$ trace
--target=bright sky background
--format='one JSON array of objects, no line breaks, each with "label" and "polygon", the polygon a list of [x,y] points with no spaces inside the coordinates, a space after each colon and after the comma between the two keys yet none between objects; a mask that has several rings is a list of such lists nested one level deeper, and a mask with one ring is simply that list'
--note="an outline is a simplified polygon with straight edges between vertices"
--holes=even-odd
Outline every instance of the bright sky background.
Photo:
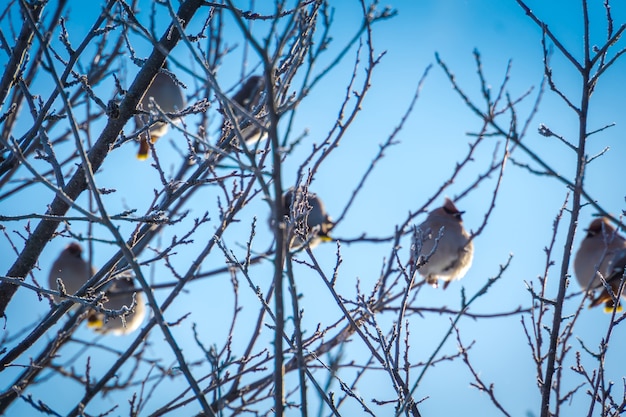
[{"label": "bright sky background", "polygon": [[[456,95],[441,68],[434,63],[437,51],[469,96],[480,101],[480,89],[472,51],[479,49],[487,80],[495,90],[501,83],[509,60],[513,61],[508,90],[514,98],[534,86],[534,93],[519,108],[520,123],[526,119],[543,76],[540,30],[513,0],[427,0],[387,2],[399,11],[397,17],[374,25],[374,43],[377,53],[387,52],[376,71],[361,113],[338,148],[321,167],[310,189],[322,196],[331,215],[338,216],[378,150],[400,120],[427,65],[433,64],[414,111],[397,138],[399,144],[387,150],[343,223],[333,231],[337,238],[355,238],[363,233],[376,237],[387,236],[441,186],[467,151],[471,137],[466,133],[479,131],[481,123]],[[447,290],[424,288],[413,305],[458,308],[461,302],[461,287],[471,297],[513,253],[513,262],[503,278],[470,309],[475,313],[503,313],[532,304],[526,285],[544,272],[545,263],[544,247],[549,244],[554,220],[569,191],[557,179],[535,176],[509,162],[494,212],[485,231],[475,240],[474,265],[462,282],[452,283]],[[461,337],[466,345],[477,341],[468,354],[484,381],[494,383],[499,402],[514,416],[538,415],[540,400],[533,361],[518,316],[503,318],[460,321]],[[617,216],[625,206],[625,128],[622,122],[626,95],[623,62],[609,70],[601,80],[592,99],[589,127],[592,131],[614,122],[616,126],[590,138],[587,146],[590,156],[609,146],[607,153],[588,167],[585,189],[607,210]],[[165,315],[170,322],[192,312],[181,326],[173,328],[188,359],[201,358],[202,354],[193,340],[191,326],[194,321],[205,346],[224,343],[232,310],[232,294],[227,275],[192,283]],[[429,371],[415,398],[429,397],[419,406],[423,416],[469,415],[500,416],[486,395],[469,386],[473,378],[460,360],[441,363]],[[352,71],[355,50],[301,104],[293,134],[309,131],[303,147],[286,161],[283,173],[286,187],[296,182],[296,171],[313,143],[321,142],[334,122]],[[130,207],[146,208],[159,182],[154,169],[135,160],[135,148],[129,143],[106,159],[98,186],[119,190],[106,198],[112,212]],[[577,119],[554,93],[547,92],[524,142],[562,175],[574,180],[575,154],[554,138],[546,138],[536,133],[540,122],[574,143],[577,139]],[[342,244],[342,264],[336,290],[346,298],[354,298],[357,278],[363,291],[369,294],[390,251],[388,244]],[[582,56],[582,15],[580,2],[528,0],[529,5],[578,59]],[[305,314],[305,326],[311,333],[318,322],[330,322],[340,316],[321,280],[300,265],[297,270],[297,284]],[[271,243],[268,205],[260,199],[240,213],[240,226],[228,231],[224,242],[241,257],[253,216],[258,218],[255,250],[264,251]],[[428,315],[411,317],[412,362],[426,361],[449,327],[449,316]],[[43,316],[50,307],[29,291],[20,290],[9,307],[7,330],[12,333]],[[496,175],[456,204],[464,213],[465,228],[477,230],[488,207]],[[583,311],[574,334],[596,351],[610,319],[601,309]],[[356,2],[337,2],[333,46],[337,52],[360,24]],[[15,200],[0,201],[1,214],[42,213],[53,197],[50,191],[33,187],[18,204]],[[476,154],[475,161],[445,193],[454,198],[488,166],[496,140],[486,140]],[[101,8],[73,0],[68,25],[72,41],[78,42]],[[553,58],[554,76],[560,87],[577,103],[581,80],[557,52]],[[213,189],[208,187],[194,195],[190,219],[208,210],[214,220],[196,236],[209,238],[217,223]],[[61,412],[83,395],[76,385],[53,393],[34,389],[29,392]],[[623,326],[616,328],[608,358],[610,376],[620,391],[625,371],[617,356],[626,342]],[[390,399],[389,378],[373,373],[361,383],[359,391],[366,401]],[[56,238],[43,252],[34,275],[44,285],[51,264],[68,241]],[[591,36],[599,45],[607,34],[602,1],[590,1]],[[566,229],[564,225],[559,232],[549,286],[550,297],[556,296],[559,265]],[[115,415],[126,415],[127,398],[114,395],[90,404],[91,413],[102,412],[119,401]],[[164,367],[174,364],[157,328],[150,336],[158,345],[148,350],[148,357],[163,358]],[[259,303],[242,278],[240,282],[240,305],[255,318]],[[335,264],[336,245],[324,244],[314,251],[328,275]],[[582,390],[562,411],[562,416],[581,416],[590,400]],[[239,76],[237,53],[218,72],[218,79],[231,86]],[[255,281],[266,291],[272,278],[269,262],[253,268]],[[578,246],[595,211],[590,206],[583,210],[574,248]],[[98,244],[93,255],[96,268],[102,265],[114,252],[113,248]],[[612,12],[617,26],[626,21],[626,4],[613,1]],[[356,339],[346,346],[346,357],[363,358],[362,344]],[[223,256],[216,250],[202,268],[204,272],[223,265]],[[166,271],[145,270],[156,283],[173,281]],[[29,415],[33,408],[18,400],[10,411],[15,415]],[[21,369],[15,368],[0,374],[2,390]],[[93,363],[93,376],[106,371],[111,357]],[[98,340],[121,347],[133,340],[131,336]],[[157,144],[162,154],[178,136],[173,132]],[[189,53],[180,45],[172,54],[184,63],[189,62]],[[456,339],[450,338],[441,353],[456,354]],[[20,242],[13,230],[24,231],[21,224],[4,224],[12,238]],[[566,303],[565,313],[573,313],[581,300],[579,296]],[[9,269],[14,256],[0,258],[1,274]],[[174,258],[181,269],[197,251]],[[583,381],[569,372],[566,385],[572,389]],[[87,341],[97,337],[83,328],[75,335]],[[111,89],[111,78],[97,90],[104,98]],[[147,25],[150,7],[145,0],[140,18]],[[198,411],[195,402],[178,414],[185,417]],[[137,69],[129,60],[127,82],[131,82]],[[146,42],[136,41],[139,54],[147,57]],[[531,160],[518,149],[513,156],[522,163]],[[574,338],[568,364],[581,347]],[[357,404],[345,409],[345,415],[359,415]],[[187,74],[176,74],[191,87],[194,80]],[[38,80],[44,98],[50,81]],[[154,393],[169,399],[176,388]],[[91,127],[95,140],[103,124],[99,122]],[[247,341],[248,333],[235,337],[234,345]],[[0,242],[1,252],[11,251],[4,237]],[[86,232],[86,226],[74,222],[73,230]],[[172,231],[163,234],[163,245],[171,239]],[[79,369],[84,366],[85,354],[74,365]],[[409,237],[401,242],[408,257]],[[574,279],[568,292],[580,291]],[[0,65],[7,63],[6,53],[0,53]],[[287,382],[296,383],[296,375],[290,375]],[[442,205],[443,196],[430,209]],[[28,354],[35,357],[39,344]],[[61,351],[67,356],[76,348]],[[156,292],[161,300],[166,292]]]}]

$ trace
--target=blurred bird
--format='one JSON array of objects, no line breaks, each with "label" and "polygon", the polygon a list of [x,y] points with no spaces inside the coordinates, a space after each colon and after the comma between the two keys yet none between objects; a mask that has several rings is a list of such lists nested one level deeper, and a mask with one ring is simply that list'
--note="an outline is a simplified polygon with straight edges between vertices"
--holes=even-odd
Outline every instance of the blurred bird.
[{"label": "blurred bird", "polygon": [[[473,258],[473,243],[463,225],[461,216],[464,212],[458,210],[452,201],[446,197],[444,205],[430,212],[426,220],[418,226],[420,232],[413,241],[413,248],[417,253],[412,254],[412,262],[424,260],[428,257],[425,263],[419,268],[419,272],[429,284],[436,288],[438,284],[438,279],[444,280],[443,288],[445,290],[451,281],[461,279],[467,272],[471,266]],[[436,240],[439,234],[442,229],[442,235],[438,242]]]},{"label": "blurred bird", "polygon": [[[600,277],[600,273],[608,282],[608,278],[611,274],[610,266],[611,262],[619,251],[626,248],[626,240],[618,234],[616,230],[608,221],[608,219],[601,217],[592,221],[586,230],[587,234],[583,240],[576,254],[574,262],[574,270],[577,280],[584,291],[592,292],[597,289],[602,288],[602,294],[597,298],[593,300],[590,307],[598,305],[604,302],[611,301],[611,307],[607,304],[606,308],[612,310],[612,301],[611,297],[604,288]],[[617,261],[612,263],[617,266]],[[619,278],[616,283],[619,285]]]},{"label": "blurred bird", "polygon": [[[144,95],[140,103],[143,110],[150,112],[152,118],[159,119],[160,115],[156,110],[151,102],[151,98],[161,111],[165,113],[171,113],[182,110],[186,104],[180,87],[169,75],[163,72],[158,72],[153,81]],[[170,125],[166,122],[159,121],[152,124],[147,131],[139,134],[140,145],[137,158],[141,160],[147,159],[149,155],[150,147],[148,143],[148,136],[152,143],[167,133]],[[136,114],[135,119],[136,130],[140,129],[144,126],[148,116]],[[162,67],[167,69],[166,63]]]},{"label": "blurred bird", "polygon": [[335,226],[326,211],[322,201],[315,193],[306,192],[300,187],[295,194],[293,186],[284,194],[283,199],[284,209],[283,216],[290,219],[289,223],[293,224],[293,229],[288,235],[290,239],[289,249],[294,250],[302,248],[304,244],[308,243],[308,247],[312,249],[324,241],[331,241],[332,239],[329,235],[330,230]]},{"label": "blurred bird", "polygon": [[[238,104],[245,112],[235,106],[232,106],[235,117],[235,121],[228,119],[225,114],[222,126],[222,141],[231,136],[235,129],[232,123],[236,123],[240,130],[241,136],[249,148],[267,137],[264,129],[260,129],[257,124],[250,120],[250,116],[258,116],[266,112],[262,109],[258,109],[261,101],[265,85],[265,81],[263,77],[259,76],[250,76],[243,85],[230,100]],[[258,122],[264,125],[262,118],[258,119]],[[233,143],[238,143],[239,140],[233,138]],[[256,110],[258,114],[251,114]]]},{"label": "blurred bird", "polygon": [[[103,312],[98,312],[94,310],[90,311],[87,320],[87,326],[97,332],[104,334],[123,335],[128,334],[136,330],[143,322],[146,312],[142,294],[139,292],[133,292],[134,286],[132,276],[126,276],[115,278],[112,283],[105,292],[106,301],[103,302],[103,308],[110,310],[122,310],[125,306],[130,311],[118,317],[111,318],[107,318]],[[133,307],[133,293],[135,303]]]},{"label": "blurred bird", "polygon": [[[65,248],[54,262],[50,271],[48,279],[49,283],[49,287],[53,290],[58,290],[57,278],[60,278],[67,294],[71,295],[75,294],[94,273],[94,269],[82,258],[82,248],[77,242],[72,242]],[[54,300],[58,303],[63,299],[55,295]]]},{"label": "blurred bird", "polygon": [[[595,307],[601,304],[605,304],[604,311],[611,314],[615,307],[614,299],[619,301],[620,295],[618,295],[619,289],[626,265],[626,249],[623,249],[616,252],[608,266],[605,280],[612,290],[613,294],[611,295],[604,286],[601,293],[597,298],[591,300],[589,308]],[[616,311],[620,312],[624,309],[618,301]],[[622,292],[621,296],[625,295]]]}]

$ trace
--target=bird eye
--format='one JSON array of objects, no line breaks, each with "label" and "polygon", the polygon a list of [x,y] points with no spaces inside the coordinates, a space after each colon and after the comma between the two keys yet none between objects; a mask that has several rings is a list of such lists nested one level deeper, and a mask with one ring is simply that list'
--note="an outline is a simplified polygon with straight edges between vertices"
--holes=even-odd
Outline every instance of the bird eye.
[{"label": "bird eye", "polygon": [[462,217],[461,217],[464,212],[464,211],[453,210],[448,208],[444,206],[443,208],[446,213],[452,216],[460,221],[462,220]]}]

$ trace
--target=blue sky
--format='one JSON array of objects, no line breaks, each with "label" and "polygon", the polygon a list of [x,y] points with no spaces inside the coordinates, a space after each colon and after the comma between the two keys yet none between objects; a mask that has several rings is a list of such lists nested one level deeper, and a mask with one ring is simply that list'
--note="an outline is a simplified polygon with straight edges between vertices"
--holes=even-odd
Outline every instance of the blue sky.
[{"label": "blue sky", "polygon": [[[377,69],[361,112],[336,151],[321,166],[310,189],[323,197],[330,215],[338,216],[378,149],[399,122],[427,65],[433,64],[413,113],[396,139],[400,143],[388,149],[344,221],[334,231],[335,237],[389,236],[397,225],[425,202],[451,174],[473,139],[466,133],[479,131],[481,123],[458,97],[434,57],[437,52],[470,97],[480,100],[480,90],[472,50],[479,49],[487,81],[497,89],[511,60],[509,91],[515,97],[540,84],[543,76],[540,30],[513,0],[430,0],[389,2],[399,15],[374,27],[374,44],[377,53],[387,52]],[[544,247],[550,243],[553,221],[567,194],[566,186],[552,178],[536,176],[508,162],[494,212],[485,231],[475,239],[475,261],[467,276],[444,291],[424,287],[414,305],[459,308],[462,288],[471,296],[514,254],[508,272],[470,310],[475,313],[499,313],[532,303],[525,282],[535,282],[545,267]],[[498,399],[513,416],[537,415],[540,402],[532,358],[518,316],[460,321],[461,339],[467,344],[477,341],[469,353],[474,366],[486,382],[494,382]],[[589,128],[595,130],[613,122],[617,125],[588,140],[588,154],[610,149],[587,168],[586,187],[604,209],[618,216],[624,208],[624,126],[622,122],[625,96],[624,63],[617,63],[600,82],[592,99]],[[172,322],[190,312],[189,318],[173,332],[185,342],[183,349],[190,359],[202,356],[191,335],[191,323],[196,322],[204,344],[222,343],[227,333],[233,300],[227,275],[195,282],[165,314]],[[294,129],[296,135],[307,129],[305,144],[284,163],[284,185],[294,184],[296,172],[313,143],[319,143],[333,126],[356,56],[354,49],[300,106]],[[415,397],[429,397],[419,406],[423,416],[444,415],[499,415],[486,396],[470,386],[471,375],[461,361],[443,362],[430,370]],[[147,205],[159,180],[147,163],[137,163],[133,146],[116,149],[103,166],[99,186],[119,190],[106,198],[112,212]],[[562,175],[573,180],[576,155],[556,139],[539,136],[536,128],[542,123],[574,142],[578,127],[575,116],[554,93],[546,92],[524,142]],[[388,244],[342,244],[342,263],[336,290],[346,298],[354,298],[357,279],[363,292],[370,292],[390,251]],[[582,57],[582,15],[580,2],[535,0],[527,3],[577,58]],[[297,266],[297,284],[305,314],[305,327],[312,332],[317,322],[331,322],[340,316],[320,278],[303,266]],[[226,234],[225,243],[242,257],[252,217],[259,219],[255,250],[266,250],[272,239],[267,225],[268,205],[260,199],[244,209],[238,219],[242,222]],[[450,317],[428,314],[411,318],[412,362],[425,361],[448,329]],[[11,333],[47,313],[48,305],[22,289],[9,307],[7,329]],[[495,176],[458,202],[467,229],[477,230],[489,205]],[[596,350],[610,318],[600,310],[584,310],[576,326],[574,335]],[[490,162],[496,140],[486,140],[477,151],[475,160],[444,193],[452,198],[460,194]],[[358,4],[337,3],[333,48],[340,49],[358,26]],[[53,193],[33,188],[19,200],[0,201],[0,213],[43,212]],[[552,61],[556,82],[577,102],[581,79],[557,52]],[[100,9],[72,3],[68,28],[76,43]],[[208,237],[218,221],[212,187],[206,187],[191,200],[191,219],[208,210],[215,220],[201,231]],[[375,373],[363,380],[358,391],[366,400],[391,398],[388,378]],[[49,266],[68,241],[56,238],[38,260],[41,270],[32,272],[40,283],[46,283]],[[589,2],[592,40],[601,44],[606,33],[602,1]],[[61,410],[81,395],[69,389],[53,395],[34,388],[33,394]],[[218,71],[218,79],[230,86],[238,78],[239,50]],[[567,229],[560,228],[554,254],[558,264],[550,270],[549,295],[556,296],[558,267]],[[325,243],[314,251],[324,270],[332,273],[337,246]],[[155,343],[147,353],[171,366],[174,358],[162,343],[157,329],[151,336]],[[254,293],[241,280],[239,302],[253,318],[258,306]],[[562,411],[562,416],[579,416],[588,406],[588,398],[582,391]],[[121,400],[120,415],[124,415],[126,397],[111,396],[91,403],[94,414]],[[252,270],[256,283],[266,289],[271,279],[271,265],[265,263]],[[582,212],[574,250],[578,245],[595,210],[588,206]],[[103,265],[115,251],[105,245],[96,245],[94,265]],[[358,339],[346,344],[347,354],[360,360],[367,354]],[[155,268],[144,272],[156,283],[173,280],[167,271]],[[626,20],[626,5],[614,2],[612,12],[617,26]],[[216,251],[201,268],[207,271],[223,264],[223,256]],[[617,366],[607,370],[619,388],[625,372]],[[611,341],[616,348],[626,343],[623,328],[618,327]],[[519,107],[520,121],[526,118],[536,93]],[[132,336],[99,340],[119,346],[132,342]],[[189,53],[180,45],[172,54],[184,63],[189,62]],[[181,269],[197,251],[175,257],[174,261]],[[453,337],[444,346],[443,353],[453,355],[458,349]],[[572,389],[583,380],[570,372],[565,384]],[[18,401],[11,410],[21,416],[31,407]],[[572,314],[580,302],[580,296],[567,302],[565,311]],[[106,369],[109,358],[96,362],[93,376]],[[3,389],[19,369],[2,372]],[[0,259],[0,270],[7,272],[13,256]],[[608,364],[619,364],[615,347],[609,351]],[[174,133],[158,142],[159,150],[168,148]],[[234,347],[246,342],[248,334],[235,334]],[[518,162],[531,162],[518,148],[513,155]],[[147,55],[146,43],[135,39],[137,51]],[[84,328],[76,336],[88,340],[96,337]],[[20,241],[12,231],[21,227],[13,223],[5,225],[13,239]],[[42,79],[35,85],[45,94],[49,81]],[[105,97],[112,84],[109,78],[99,91]],[[141,18],[146,22],[150,7],[144,1]],[[128,83],[138,69],[128,62]],[[346,408],[346,416],[359,411],[358,404]],[[401,243],[407,257],[410,242],[407,236]],[[198,407],[194,403],[179,415],[188,415]],[[10,250],[5,238],[0,240],[3,253]],[[180,74],[181,79],[192,87],[191,76]],[[73,229],[87,233],[84,225],[73,223]],[[164,245],[174,232],[166,232],[161,238]],[[581,349],[575,338],[571,341],[574,352]],[[574,280],[567,292],[579,291]],[[91,126],[95,138],[101,124]],[[442,195],[430,209],[444,203]],[[84,354],[75,365],[84,367]],[[0,64],[6,62],[6,54],[0,54]],[[128,234],[131,229],[125,224],[121,231]],[[289,375],[288,382],[296,383],[295,375]],[[382,322],[394,316],[381,315]],[[158,300],[167,294],[157,291]],[[573,351],[567,364],[573,364]]]}]

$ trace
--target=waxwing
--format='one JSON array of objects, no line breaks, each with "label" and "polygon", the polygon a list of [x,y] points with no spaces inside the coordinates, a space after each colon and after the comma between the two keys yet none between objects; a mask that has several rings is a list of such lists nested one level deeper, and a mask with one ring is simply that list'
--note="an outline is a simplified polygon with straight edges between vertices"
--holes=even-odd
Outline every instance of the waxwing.
[{"label": "waxwing", "polygon": [[[574,260],[574,270],[577,280],[584,291],[592,292],[598,289],[602,289],[602,296],[592,300],[592,306],[597,305],[611,301],[610,309],[612,310],[612,300],[610,296],[604,288],[600,277],[600,273],[607,281],[611,273],[610,264],[618,252],[626,247],[626,240],[618,234],[616,230],[608,221],[608,219],[602,217],[593,220],[586,230],[587,234],[581,243]],[[617,261],[613,262],[617,267]],[[619,285],[619,278],[616,283]]]},{"label": "waxwing", "polygon": [[[619,300],[618,292],[626,265],[626,249],[621,249],[613,256],[607,268],[607,272],[605,280],[612,290],[612,296],[604,286],[599,296],[591,301],[589,308],[595,307],[601,304],[604,304],[604,312],[611,313],[614,309],[615,305],[614,300]],[[619,313],[623,309],[619,301],[616,309]],[[621,296],[624,296],[623,289]]]},{"label": "waxwing", "polygon": [[294,192],[294,188],[290,188],[283,196],[283,206],[284,210],[283,215],[293,227],[288,235],[291,250],[296,250],[300,248],[308,241],[308,247],[312,249],[324,241],[330,241],[333,239],[329,235],[330,230],[333,228],[334,224],[329,216],[326,212],[325,207],[322,201],[316,194],[306,191],[302,188],[298,188],[298,192]]},{"label": "waxwing", "polygon": [[[450,282],[463,278],[471,266],[473,258],[473,243],[463,225],[461,216],[464,212],[458,210],[452,201],[446,198],[444,205],[431,211],[424,222],[418,226],[418,230],[414,238],[412,248],[412,262],[426,262],[419,267],[419,272],[432,287],[437,287],[439,278],[445,282],[442,288],[446,289]],[[437,241],[441,230],[441,238]]]},{"label": "waxwing", "polygon": [[110,286],[106,290],[102,307],[108,310],[114,310],[122,313],[118,317],[107,317],[104,312],[100,312],[93,310],[88,314],[87,321],[87,326],[97,332],[104,334],[123,335],[131,333],[139,327],[142,323],[146,314],[146,310],[143,299],[142,293],[133,291],[134,285],[132,276],[128,275],[124,275],[114,279]]},{"label": "waxwing", "polygon": [[[185,100],[181,89],[171,76],[164,72],[158,72],[153,81],[140,102],[144,112],[150,112],[150,116],[143,114],[136,114],[135,119],[136,129],[141,129],[150,119],[154,120],[162,118],[159,111],[155,108],[155,104],[163,113],[171,113],[179,111],[183,109],[185,105]],[[153,144],[158,139],[167,133],[170,125],[166,122],[157,121],[150,126],[147,132],[141,133],[139,137],[140,145],[137,158],[141,160],[147,159],[149,155],[150,147],[148,143],[148,137]],[[165,63],[163,68],[167,69]]]},{"label": "waxwing", "polygon": [[[259,116],[264,114],[265,110],[259,108],[264,90],[265,82],[264,78],[260,76],[251,76],[235,94],[230,100],[237,104],[240,108],[236,106],[231,106],[236,119],[235,122],[240,130],[241,135],[248,147],[252,146],[266,137],[266,133],[256,124],[250,120],[250,116]],[[228,119],[226,114],[222,125],[222,140],[229,139],[234,133],[233,143],[239,143],[238,137],[233,126],[233,121]],[[257,118],[258,123],[265,124],[262,119]],[[252,113],[256,111],[257,115]]]},{"label": "waxwing", "polygon": [[[49,287],[53,290],[58,290],[57,279],[61,279],[66,293],[70,295],[75,294],[92,275],[94,271],[82,257],[82,248],[77,242],[72,242],[65,248],[54,262],[50,271],[48,279],[49,283]],[[60,297],[54,296],[55,303],[63,300]]]}]

